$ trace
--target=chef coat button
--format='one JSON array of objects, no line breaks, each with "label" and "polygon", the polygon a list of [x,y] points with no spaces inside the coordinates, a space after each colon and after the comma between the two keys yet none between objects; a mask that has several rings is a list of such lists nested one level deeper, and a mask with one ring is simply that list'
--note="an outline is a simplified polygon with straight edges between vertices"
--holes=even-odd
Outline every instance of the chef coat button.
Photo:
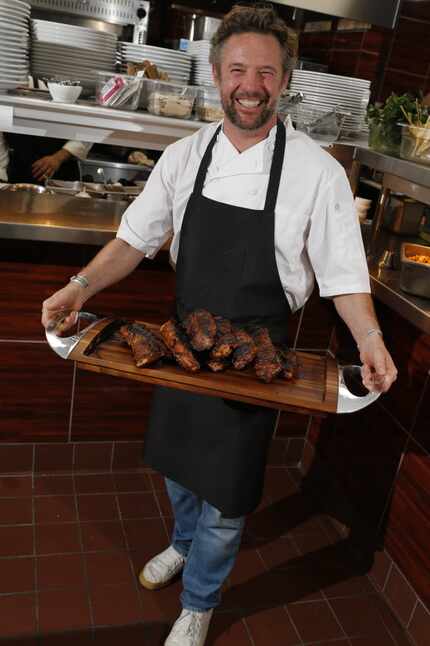
[{"label": "chef coat button", "polygon": [[339,203],[336,203],[334,208],[335,208],[336,211],[339,211],[340,210],[340,206]]},{"label": "chef coat button", "polygon": [[258,189],[252,189],[248,192],[252,195],[256,195],[258,193]]}]

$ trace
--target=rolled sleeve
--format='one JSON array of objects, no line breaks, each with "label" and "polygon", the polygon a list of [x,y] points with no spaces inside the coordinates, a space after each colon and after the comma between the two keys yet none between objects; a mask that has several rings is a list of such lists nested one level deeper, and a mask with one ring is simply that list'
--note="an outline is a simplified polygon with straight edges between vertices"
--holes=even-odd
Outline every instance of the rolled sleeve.
[{"label": "rolled sleeve", "polygon": [[92,143],[83,142],[79,141],[74,141],[70,140],[64,144],[63,149],[67,150],[71,154],[78,159],[85,160],[87,156],[93,145]]},{"label": "rolled sleeve", "polygon": [[355,212],[353,197],[350,188],[345,172],[340,168],[330,180],[317,203],[311,219],[311,224],[307,244],[307,251],[319,288],[321,297],[332,297],[338,295],[350,293],[370,293],[370,286],[368,268],[358,219]]},{"label": "rolled sleeve", "polygon": [[174,189],[174,169],[169,163],[169,156],[166,150],[152,171],[144,189],[124,213],[116,237],[123,240],[150,258],[154,258],[158,251],[173,234],[173,225],[172,208]]}]

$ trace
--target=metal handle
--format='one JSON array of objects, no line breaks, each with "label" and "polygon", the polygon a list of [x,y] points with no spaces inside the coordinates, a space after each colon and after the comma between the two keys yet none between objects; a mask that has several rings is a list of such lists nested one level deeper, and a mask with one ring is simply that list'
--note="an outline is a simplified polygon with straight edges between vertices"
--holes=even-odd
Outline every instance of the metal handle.
[{"label": "metal handle", "polygon": [[56,334],[54,329],[50,331],[46,330],[46,338],[51,348],[63,359],[67,359],[89,329],[93,327],[101,318],[92,313],[82,312],[78,312],[78,320],[83,320],[88,322],[90,324],[81,332],[68,337],[61,337]]},{"label": "metal handle", "polygon": [[368,392],[362,396],[354,394],[348,387],[347,382],[351,382],[359,385],[361,390],[366,390],[362,384],[361,375],[361,367],[356,365],[351,365],[347,366],[338,366],[338,390],[337,413],[350,413],[359,411],[377,400],[381,394],[381,391]]}]

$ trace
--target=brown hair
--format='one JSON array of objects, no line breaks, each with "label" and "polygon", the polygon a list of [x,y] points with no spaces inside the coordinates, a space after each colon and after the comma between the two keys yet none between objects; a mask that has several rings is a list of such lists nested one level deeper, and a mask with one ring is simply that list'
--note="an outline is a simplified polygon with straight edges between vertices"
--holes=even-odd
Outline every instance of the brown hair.
[{"label": "brown hair", "polygon": [[286,24],[276,13],[272,7],[246,6],[236,5],[224,18],[218,29],[212,38],[209,60],[219,70],[222,47],[228,38],[235,34],[248,33],[258,33],[275,36],[281,47],[283,69],[286,73],[294,64],[298,46],[297,34],[292,29],[288,28]]}]

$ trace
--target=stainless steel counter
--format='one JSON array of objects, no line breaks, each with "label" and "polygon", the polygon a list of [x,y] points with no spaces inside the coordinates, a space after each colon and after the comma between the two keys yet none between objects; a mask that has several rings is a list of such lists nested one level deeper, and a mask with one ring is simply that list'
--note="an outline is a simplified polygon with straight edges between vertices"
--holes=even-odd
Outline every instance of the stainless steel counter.
[{"label": "stainless steel counter", "polygon": [[94,199],[87,199],[61,195],[39,194],[19,192],[15,193],[3,190],[0,194],[0,238],[13,239],[103,245],[115,236],[122,214],[127,207],[128,203]]},{"label": "stainless steel counter", "polygon": [[355,150],[355,159],[362,164],[378,171],[399,177],[404,180],[425,188],[430,188],[430,166],[414,163],[407,160],[382,154],[365,146],[357,146]]}]

